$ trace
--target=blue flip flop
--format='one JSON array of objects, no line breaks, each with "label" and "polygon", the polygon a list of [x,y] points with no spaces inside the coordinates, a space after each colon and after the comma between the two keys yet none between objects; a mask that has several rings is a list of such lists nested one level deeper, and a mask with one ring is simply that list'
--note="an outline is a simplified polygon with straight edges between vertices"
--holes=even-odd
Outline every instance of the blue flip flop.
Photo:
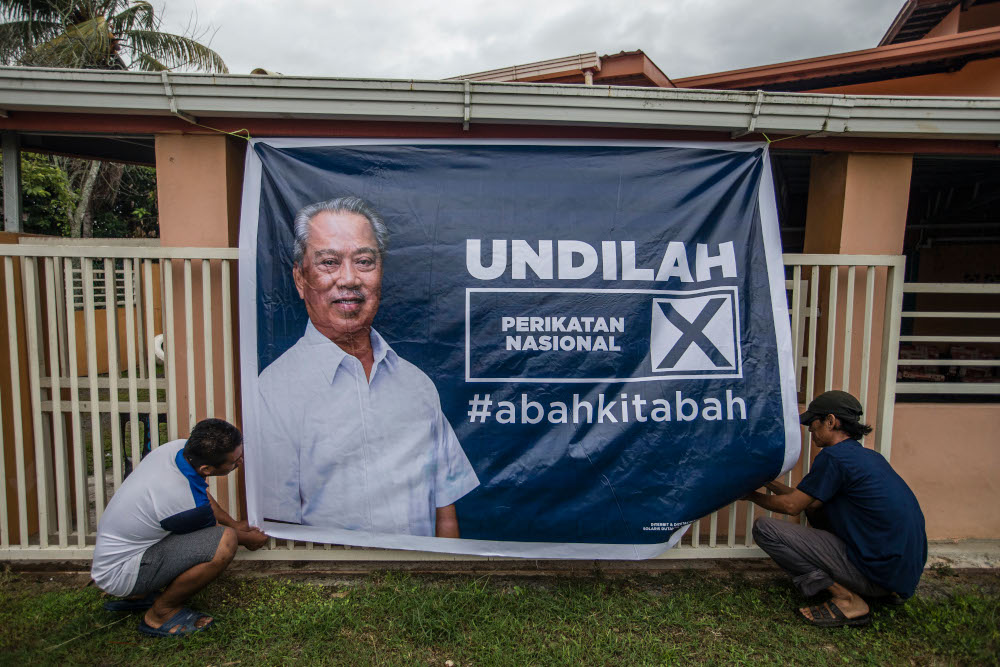
[{"label": "blue flip flop", "polygon": [[183,608],[158,628],[154,628],[146,623],[143,617],[138,626],[140,632],[149,636],[158,637],[181,637],[190,635],[209,628],[214,624],[214,619],[203,627],[196,627],[195,623],[206,615],[187,608]]},{"label": "blue flip flop", "polygon": [[141,598],[135,599],[123,599],[108,601],[103,604],[103,610],[111,612],[121,612],[144,611],[152,607],[159,595],[159,591],[154,591]]}]

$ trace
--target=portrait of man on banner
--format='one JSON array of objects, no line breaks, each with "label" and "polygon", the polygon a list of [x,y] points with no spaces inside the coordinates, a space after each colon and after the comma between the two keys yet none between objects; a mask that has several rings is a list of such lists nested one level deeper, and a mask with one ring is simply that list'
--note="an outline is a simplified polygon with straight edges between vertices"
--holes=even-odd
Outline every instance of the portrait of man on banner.
[{"label": "portrait of man on banner", "polygon": [[346,196],[307,205],[295,215],[292,276],[299,297],[303,300],[309,319],[301,339],[264,370],[259,379],[261,435],[265,446],[261,453],[265,478],[261,505],[265,520],[376,533],[459,538],[460,534],[454,503],[479,485],[477,476],[443,413],[435,386],[421,370],[398,355],[372,327],[381,299],[383,265],[389,234],[384,222],[372,206],[358,197]]}]

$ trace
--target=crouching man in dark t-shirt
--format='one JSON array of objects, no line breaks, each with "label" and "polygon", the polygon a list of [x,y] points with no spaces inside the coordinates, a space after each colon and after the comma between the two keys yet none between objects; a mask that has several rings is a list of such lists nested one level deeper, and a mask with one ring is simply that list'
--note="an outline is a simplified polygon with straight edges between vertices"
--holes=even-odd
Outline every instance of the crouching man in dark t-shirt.
[{"label": "crouching man in dark t-shirt", "polygon": [[859,421],[863,410],[857,399],[843,391],[831,391],[818,396],[801,416],[801,424],[808,426],[812,442],[821,448],[809,472],[794,489],[774,480],[766,485],[775,495],[752,492],[745,498],[768,510],[794,516],[805,510],[811,526],[763,517],[756,520],[753,527],[754,540],[774,561],[793,576],[794,585],[807,597],[828,589],[832,596],[830,601],[798,611],[811,624],[824,627],[867,625],[871,620],[867,599],[904,600],[914,593],[928,555],[923,516],[914,494],[881,454],[865,448],[857,441],[873,429]]},{"label": "crouching man in dark t-shirt", "polygon": [[264,545],[268,536],[244,522],[236,522],[208,493],[207,477],[227,475],[241,465],[243,457],[242,435],[236,427],[220,419],[206,419],[195,425],[188,439],[169,442],[152,451],[125,481],[111,499],[99,522],[91,575],[97,585],[107,593],[124,598],[104,604],[108,611],[146,611],[138,630],[152,636],[183,636],[206,628],[213,622],[211,617],[183,607],[184,602],[219,576],[231,562],[239,544],[253,550]]}]

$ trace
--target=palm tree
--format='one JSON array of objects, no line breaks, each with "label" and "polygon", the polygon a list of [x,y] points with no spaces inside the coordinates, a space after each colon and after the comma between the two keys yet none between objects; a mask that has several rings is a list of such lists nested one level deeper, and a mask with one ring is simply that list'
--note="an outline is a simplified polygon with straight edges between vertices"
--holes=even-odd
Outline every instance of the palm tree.
[{"label": "palm tree", "polygon": [[[194,38],[160,31],[161,20],[151,3],[141,0],[0,0],[0,63],[25,66],[154,71],[189,69],[225,73],[229,71],[220,55]],[[71,236],[91,236],[95,192],[106,192],[113,204],[125,165],[71,159],[64,167],[79,189],[78,203],[70,218]],[[103,172],[105,188],[98,188],[98,177]]]},{"label": "palm tree", "polygon": [[187,69],[226,73],[228,69],[220,56],[213,50],[190,37],[160,32],[161,21],[152,4],[146,1],[116,0],[0,0],[0,63],[30,66],[155,71]]}]

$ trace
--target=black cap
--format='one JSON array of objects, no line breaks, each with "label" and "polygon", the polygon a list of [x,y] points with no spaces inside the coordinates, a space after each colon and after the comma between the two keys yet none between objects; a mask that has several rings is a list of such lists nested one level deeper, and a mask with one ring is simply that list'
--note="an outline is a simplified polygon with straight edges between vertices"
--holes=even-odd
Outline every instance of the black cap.
[{"label": "black cap", "polygon": [[859,401],[852,395],[844,391],[832,390],[818,396],[810,402],[805,412],[800,415],[800,424],[809,425],[814,419],[822,419],[828,414],[832,414],[838,417],[850,419],[857,422],[863,413],[863,409]]}]

